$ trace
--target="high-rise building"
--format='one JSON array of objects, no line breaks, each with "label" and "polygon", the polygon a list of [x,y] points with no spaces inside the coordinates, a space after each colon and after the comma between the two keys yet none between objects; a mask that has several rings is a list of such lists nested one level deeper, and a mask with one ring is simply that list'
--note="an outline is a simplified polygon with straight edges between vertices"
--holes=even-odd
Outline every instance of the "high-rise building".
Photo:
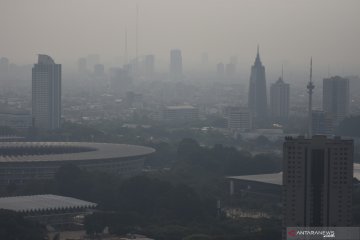
[{"label": "high-rise building", "polygon": [[332,135],[333,133],[333,120],[331,114],[330,114],[326,112],[317,110],[313,110],[312,113],[312,131],[313,135]]},{"label": "high-rise building", "polygon": [[146,55],[144,60],[143,65],[144,74],[147,76],[152,76],[154,74],[155,70],[155,56],[153,55]]},{"label": "high-rise building", "polygon": [[78,61],[78,71],[81,73],[86,73],[87,71],[87,62],[86,58],[80,58]]},{"label": "high-rise building", "polygon": [[0,76],[6,76],[8,74],[9,68],[9,59],[4,57],[0,58]]},{"label": "high-rise building", "polygon": [[252,113],[256,124],[258,125],[262,125],[266,124],[267,120],[267,92],[266,88],[265,69],[260,59],[259,48],[258,49],[256,58],[254,64],[251,69],[251,73],[249,85],[248,103],[248,107]]},{"label": "high-rise building", "polygon": [[217,71],[217,76],[219,79],[223,79],[224,77],[225,71],[225,67],[223,63],[221,62],[219,63],[218,63],[216,67]]},{"label": "high-rise building", "polygon": [[350,102],[349,91],[349,80],[338,76],[337,76],[326,79],[323,80],[323,110],[328,113],[332,114],[335,126],[339,124],[345,117],[349,115]]},{"label": "high-rise building", "polygon": [[232,78],[235,77],[236,71],[236,65],[233,63],[228,63],[227,65],[226,63],[225,69],[226,75],[228,78]]},{"label": "high-rise building", "polygon": [[97,78],[98,77],[104,76],[105,72],[105,66],[102,64],[97,64],[95,65],[94,66],[94,74]]},{"label": "high-rise building", "polygon": [[179,80],[183,78],[183,74],[182,57],[181,50],[176,49],[172,49],[170,53],[170,72],[171,78],[176,79],[174,80]]},{"label": "high-rise building", "polygon": [[288,119],[289,115],[289,96],[290,88],[289,84],[285,83],[284,82],[282,78],[279,78],[277,82],[272,84],[270,88],[270,105],[271,117],[273,121],[281,123],[286,123]]},{"label": "high-rise building", "polygon": [[38,63],[33,65],[35,66],[32,69],[32,111],[33,123],[36,128],[43,129],[56,129],[60,127],[61,109],[61,64],[55,64],[54,60],[50,56],[44,55],[38,55]]},{"label": "high-rise building", "polygon": [[[299,137],[297,138],[287,137],[284,144],[283,152],[283,229],[285,234],[286,227],[340,227],[351,226],[352,220],[352,199],[353,177],[353,153],[354,147],[353,140],[344,140],[339,137],[331,139],[321,135],[317,135],[310,138]],[[282,239],[286,239],[284,234]]]}]

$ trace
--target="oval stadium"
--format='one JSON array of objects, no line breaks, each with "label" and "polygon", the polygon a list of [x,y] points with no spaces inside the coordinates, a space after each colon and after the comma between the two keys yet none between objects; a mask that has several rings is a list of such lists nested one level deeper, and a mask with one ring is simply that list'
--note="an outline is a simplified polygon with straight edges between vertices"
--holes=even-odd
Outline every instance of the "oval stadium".
[{"label": "oval stadium", "polygon": [[0,185],[6,185],[10,183],[21,184],[34,179],[52,179],[59,167],[68,163],[76,165],[82,169],[93,171],[100,171],[119,174],[124,177],[129,177],[137,174],[141,172],[143,167],[145,157],[156,151],[152,148],[132,145],[105,143],[67,142],[0,142]]}]

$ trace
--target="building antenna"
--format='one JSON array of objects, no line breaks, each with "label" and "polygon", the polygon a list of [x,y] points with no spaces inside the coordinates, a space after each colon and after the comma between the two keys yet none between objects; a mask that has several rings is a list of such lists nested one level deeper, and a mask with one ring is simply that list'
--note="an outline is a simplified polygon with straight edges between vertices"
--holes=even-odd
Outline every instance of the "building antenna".
[{"label": "building antenna", "polygon": [[124,54],[124,62],[126,66],[128,63],[128,52],[127,37],[127,27],[125,27],[125,39]]},{"label": "building antenna", "polygon": [[312,136],[312,97],[313,91],[315,87],[312,80],[312,58],[311,56],[310,65],[310,75],[309,82],[307,86],[309,97],[308,115],[308,137],[311,138]]},{"label": "building antenna", "polygon": [[138,70],[138,28],[139,22],[138,24],[139,20],[139,8],[137,4],[136,7],[136,60],[135,58],[136,62],[136,74]]},{"label": "building antenna", "polygon": [[284,74],[283,67],[283,63],[282,65],[282,72],[281,77],[283,81],[284,79]]}]

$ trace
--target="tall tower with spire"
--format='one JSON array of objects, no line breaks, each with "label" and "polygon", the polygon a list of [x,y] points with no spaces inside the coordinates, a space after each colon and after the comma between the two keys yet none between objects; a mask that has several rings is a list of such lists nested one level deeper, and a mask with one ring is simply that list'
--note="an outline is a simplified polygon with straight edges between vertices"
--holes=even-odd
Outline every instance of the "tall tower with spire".
[{"label": "tall tower with spire", "polygon": [[312,131],[312,99],[313,91],[315,87],[312,80],[312,59],[311,57],[310,64],[310,75],[309,82],[307,86],[309,96],[308,107],[308,137],[311,138],[313,134]]},{"label": "tall tower with spire", "polygon": [[265,68],[262,64],[260,58],[259,49],[259,45],[257,48],[257,55],[254,64],[251,68],[251,73],[249,85],[248,103],[248,107],[250,110],[255,121],[255,124],[259,127],[266,125],[267,121],[268,114],[267,95],[266,81],[265,72]]}]

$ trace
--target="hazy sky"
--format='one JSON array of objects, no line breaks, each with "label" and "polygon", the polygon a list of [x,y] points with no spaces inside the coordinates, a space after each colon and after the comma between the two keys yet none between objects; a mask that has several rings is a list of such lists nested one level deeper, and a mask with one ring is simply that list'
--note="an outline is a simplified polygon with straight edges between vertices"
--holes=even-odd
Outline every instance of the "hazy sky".
[{"label": "hazy sky", "polygon": [[322,73],[330,69],[331,74],[360,74],[360,0],[354,0],[194,0],[43,0],[0,0],[0,56],[7,56],[12,62],[31,63],[35,61],[38,53],[48,53],[59,63],[75,62],[79,57],[98,52],[105,63],[124,54],[124,31],[128,29],[129,56],[135,56],[135,33],[136,3],[139,7],[139,55],[154,53],[159,61],[165,64],[169,57],[169,50],[173,48],[183,49],[184,67],[200,63],[202,52],[208,52],[210,63],[214,64],[220,61],[228,62],[231,55],[238,55],[240,68],[248,71],[254,60],[257,44],[259,43],[263,62],[271,73],[280,73],[282,64],[289,69],[307,67],[311,55],[314,59],[314,64]]}]

